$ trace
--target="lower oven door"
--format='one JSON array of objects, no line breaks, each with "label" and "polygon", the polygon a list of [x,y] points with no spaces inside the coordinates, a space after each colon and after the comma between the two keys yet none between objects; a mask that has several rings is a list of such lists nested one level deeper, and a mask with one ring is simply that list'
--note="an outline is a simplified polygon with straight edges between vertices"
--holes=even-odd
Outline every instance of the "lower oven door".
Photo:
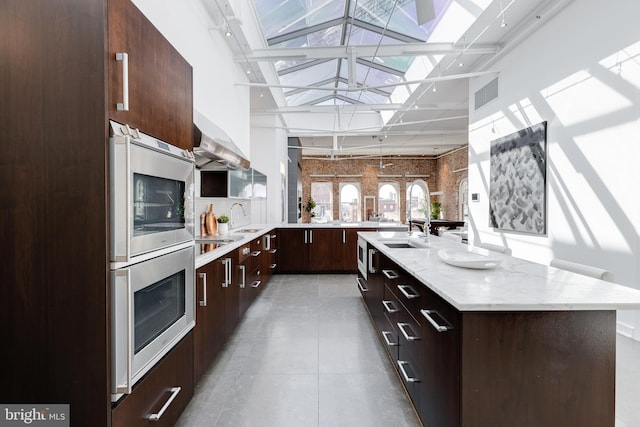
[{"label": "lower oven door", "polygon": [[111,272],[111,326],[112,400],[116,401],[124,394],[131,393],[133,385],[195,326],[194,269],[194,246],[186,248]]}]

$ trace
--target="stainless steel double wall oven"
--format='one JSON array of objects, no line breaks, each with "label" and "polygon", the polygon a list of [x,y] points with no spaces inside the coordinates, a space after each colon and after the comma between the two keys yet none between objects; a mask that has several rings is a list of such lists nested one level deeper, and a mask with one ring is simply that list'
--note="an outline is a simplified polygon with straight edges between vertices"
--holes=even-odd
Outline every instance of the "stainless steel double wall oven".
[{"label": "stainless steel double wall oven", "polygon": [[111,121],[110,125],[111,281],[111,332],[112,400],[116,401],[124,394],[130,393],[134,384],[195,326],[194,263],[194,181],[195,165],[192,154],[163,141],[158,140],[126,125]]}]

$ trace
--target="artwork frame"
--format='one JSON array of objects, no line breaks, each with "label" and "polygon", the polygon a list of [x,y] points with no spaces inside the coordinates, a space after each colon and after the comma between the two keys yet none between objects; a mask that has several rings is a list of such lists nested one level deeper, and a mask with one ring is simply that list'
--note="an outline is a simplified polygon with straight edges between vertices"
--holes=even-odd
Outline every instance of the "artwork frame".
[{"label": "artwork frame", "polygon": [[489,197],[489,226],[499,230],[538,235],[546,235],[547,228],[547,122],[544,121],[494,140],[490,142],[490,174]]}]

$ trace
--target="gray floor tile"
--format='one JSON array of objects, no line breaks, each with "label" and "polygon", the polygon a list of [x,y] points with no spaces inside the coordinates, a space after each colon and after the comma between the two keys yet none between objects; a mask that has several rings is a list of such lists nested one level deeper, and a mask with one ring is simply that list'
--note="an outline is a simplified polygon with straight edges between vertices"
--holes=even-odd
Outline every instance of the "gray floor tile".
[{"label": "gray floor tile", "polygon": [[[177,427],[289,427],[361,427],[419,427],[420,423],[379,341],[355,284],[355,275],[275,275],[248,311],[223,349],[196,386],[194,397],[178,422]],[[619,336],[617,348],[616,403],[616,427],[640,427],[640,412],[636,409],[640,397],[640,342]],[[366,393],[374,388],[377,393]]]}]

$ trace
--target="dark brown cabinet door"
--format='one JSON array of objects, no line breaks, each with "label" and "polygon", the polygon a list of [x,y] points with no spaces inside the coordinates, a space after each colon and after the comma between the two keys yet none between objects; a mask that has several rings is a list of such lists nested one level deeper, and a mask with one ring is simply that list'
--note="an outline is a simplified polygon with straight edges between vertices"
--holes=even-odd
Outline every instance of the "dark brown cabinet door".
[{"label": "dark brown cabinet door", "polygon": [[191,332],[179,343],[135,386],[132,394],[125,397],[112,411],[112,427],[173,426],[193,395],[193,333]]},{"label": "dark brown cabinet door", "polygon": [[[166,142],[182,148],[189,149],[193,148],[193,109],[192,68],[186,61],[130,0],[108,0],[108,54],[109,90],[108,105],[109,117],[116,121],[127,124]],[[116,61],[116,53],[126,53],[128,57],[128,111],[117,110],[117,103],[123,103],[123,61]]]},{"label": "dark brown cabinet door", "polygon": [[294,229],[278,229],[279,246],[277,254],[278,263],[277,270],[280,272],[302,272],[307,270],[308,250],[307,242],[308,240],[308,234],[306,229]]},{"label": "dark brown cabinet door", "polygon": [[194,331],[194,381],[198,380],[221,349],[226,339],[224,288],[226,284],[226,266],[227,258],[214,260],[196,271],[196,325]]},{"label": "dark brown cabinet door", "polygon": [[316,228],[311,228],[307,230],[308,261],[308,270],[314,272],[330,271],[337,270],[336,262],[337,258],[336,248],[340,242],[341,230]]}]

